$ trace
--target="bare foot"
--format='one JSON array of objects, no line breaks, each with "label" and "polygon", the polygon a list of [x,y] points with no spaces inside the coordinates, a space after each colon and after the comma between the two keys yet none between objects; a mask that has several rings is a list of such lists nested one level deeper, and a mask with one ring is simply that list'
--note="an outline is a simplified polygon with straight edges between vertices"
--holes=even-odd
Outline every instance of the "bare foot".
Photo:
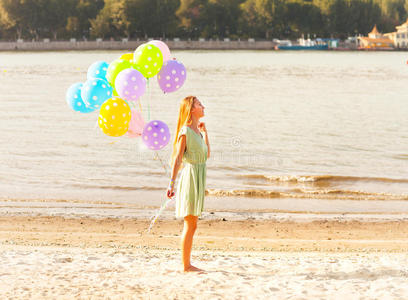
[{"label": "bare foot", "polygon": [[191,265],[189,267],[185,268],[184,267],[184,272],[204,272],[204,270],[198,268]]}]

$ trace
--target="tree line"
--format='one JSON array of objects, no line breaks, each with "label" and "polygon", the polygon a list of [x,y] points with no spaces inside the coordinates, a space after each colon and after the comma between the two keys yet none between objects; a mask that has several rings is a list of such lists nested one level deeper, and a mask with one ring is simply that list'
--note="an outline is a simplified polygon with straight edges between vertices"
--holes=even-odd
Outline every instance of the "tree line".
[{"label": "tree line", "polygon": [[406,21],[408,9],[408,0],[0,0],[0,40],[14,40],[18,39],[39,40],[43,38],[49,38],[53,40],[74,38],[81,39],[122,39],[171,38],[178,37],[184,39],[210,38],[215,39],[229,38],[233,39],[250,37],[259,39],[284,38],[296,38],[302,35],[309,36],[343,38],[360,34],[367,34],[375,23],[382,33],[394,31],[396,26]]}]

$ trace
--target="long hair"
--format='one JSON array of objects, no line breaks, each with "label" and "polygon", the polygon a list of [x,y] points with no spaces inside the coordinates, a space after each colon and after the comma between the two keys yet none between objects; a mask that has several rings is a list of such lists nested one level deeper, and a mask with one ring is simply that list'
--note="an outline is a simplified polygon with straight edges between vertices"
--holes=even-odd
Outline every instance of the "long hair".
[{"label": "long hair", "polygon": [[183,126],[190,125],[192,122],[191,112],[194,102],[197,98],[194,96],[187,96],[182,100],[180,104],[178,120],[175,134],[175,138],[173,144],[173,151],[171,157],[171,166],[173,165],[177,152],[177,145],[179,137],[180,130]]}]

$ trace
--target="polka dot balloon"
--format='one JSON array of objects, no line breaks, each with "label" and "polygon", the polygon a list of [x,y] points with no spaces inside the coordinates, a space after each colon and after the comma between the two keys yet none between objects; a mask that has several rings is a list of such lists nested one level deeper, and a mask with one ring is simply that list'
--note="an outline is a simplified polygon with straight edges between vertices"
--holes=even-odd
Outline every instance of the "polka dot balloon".
[{"label": "polka dot balloon", "polygon": [[75,111],[77,111],[83,113],[88,113],[94,111],[95,109],[86,106],[81,96],[81,91],[83,84],[84,83],[75,83],[67,90],[66,97],[67,104]]},{"label": "polka dot balloon", "polygon": [[168,60],[163,66],[157,77],[158,83],[161,89],[165,93],[169,93],[174,92],[181,88],[184,83],[186,79],[186,70],[183,64],[176,60]]},{"label": "polka dot balloon", "polygon": [[163,63],[171,59],[171,55],[170,50],[166,43],[163,42],[159,40],[151,40],[153,41],[149,41],[148,44],[151,44],[159,48],[162,54],[163,58]]},{"label": "polka dot balloon", "polygon": [[156,75],[160,70],[163,64],[163,57],[161,52],[159,48],[153,45],[149,44],[142,44],[135,50],[133,62],[134,64],[134,68],[141,72],[144,77],[150,78]]},{"label": "polka dot balloon", "polygon": [[169,143],[170,139],[170,132],[168,126],[163,122],[159,120],[153,120],[146,124],[143,130],[142,139],[144,143],[149,149],[154,150],[159,150],[165,147]]},{"label": "polka dot balloon", "polygon": [[116,137],[124,135],[128,131],[129,125],[131,118],[131,110],[128,104],[122,99],[116,97],[108,100],[102,105],[99,116],[98,121],[99,126],[105,134],[111,136]]},{"label": "polka dot balloon", "polygon": [[100,78],[106,80],[106,75],[109,65],[107,62],[103,61],[98,61],[94,63],[88,68],[87,77],[88,80],[94,78]]},{"label": "polka dot balloon", "polygon": [[123,99],[129,101],[136,101],[145,93],[146,89],[146,80],[140,72],[136,70],[131,68],[132,69],[127,69],[120,72],[116,78],[115,83],[115,88],[119,96]]},{"label": "polka dot balloon", "polygon": [[130,53],[126,53],[121,55],[120,58],[120,59],[129,61],[131,64],[133,61],[133,54],[132,52]]},{"label": "polka dot balloon", "polygon": [[81,92],[81,96],[87,107],[94,109],[99,109],[102,104],[107,100],[112,97],[113,90],[107,81],[99,78],[93,78],[86,81],[83,86]]},{"label": "polka dot balloon", "polygon": [[132,67],[131,63],[129,61],[121,59],[115,59],[109,66],[106,74],[106,78],[110,85],[114,88],[115,88],[115,82],[116,78],[120,72],[126,69],[128,69]]}]

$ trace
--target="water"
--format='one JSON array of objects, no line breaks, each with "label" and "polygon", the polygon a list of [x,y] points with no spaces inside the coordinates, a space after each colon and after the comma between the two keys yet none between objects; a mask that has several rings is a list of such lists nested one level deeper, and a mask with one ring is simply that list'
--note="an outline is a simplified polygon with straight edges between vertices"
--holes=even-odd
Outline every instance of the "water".
[{"label": "water", "polygon": [[[159,119],[167,123],[174,135],[179,102],[185,95],[196,94],[206,108],[205,120],[209,134],[212,155],[208,163],[207,183],[208,197],[222,199],[217,204],[221,209],[224,196],[237,196],[248,202],[254,198],[283,199],[362,200],[408,200],[408,80],[407,53],[398,52],[285,52],[263,51],[178,51],[173,53],[187,68],[187,81],[179,92],[163,95],[154,78],[150,83],[150,93],[142,98],[143,113],[146,119],[149,103],[152,119]],[[142,147],[139,140],[124,137],[114,138],[103,135],[96,126],[97,113],[82,114],[71,111],[65,101],[65,91],[72,83],[85,81],[88,66],[96,60],[111,61],[122,54],[114,51],[79,52],[0,52],[0,197],[5,201],[32,201],[54,203],[58,201],[150,206],[160,206],[169,179],[161,162],[154,153]],[[168,146],[158,153],[163,162],[167,162],[172,148]]]}]

